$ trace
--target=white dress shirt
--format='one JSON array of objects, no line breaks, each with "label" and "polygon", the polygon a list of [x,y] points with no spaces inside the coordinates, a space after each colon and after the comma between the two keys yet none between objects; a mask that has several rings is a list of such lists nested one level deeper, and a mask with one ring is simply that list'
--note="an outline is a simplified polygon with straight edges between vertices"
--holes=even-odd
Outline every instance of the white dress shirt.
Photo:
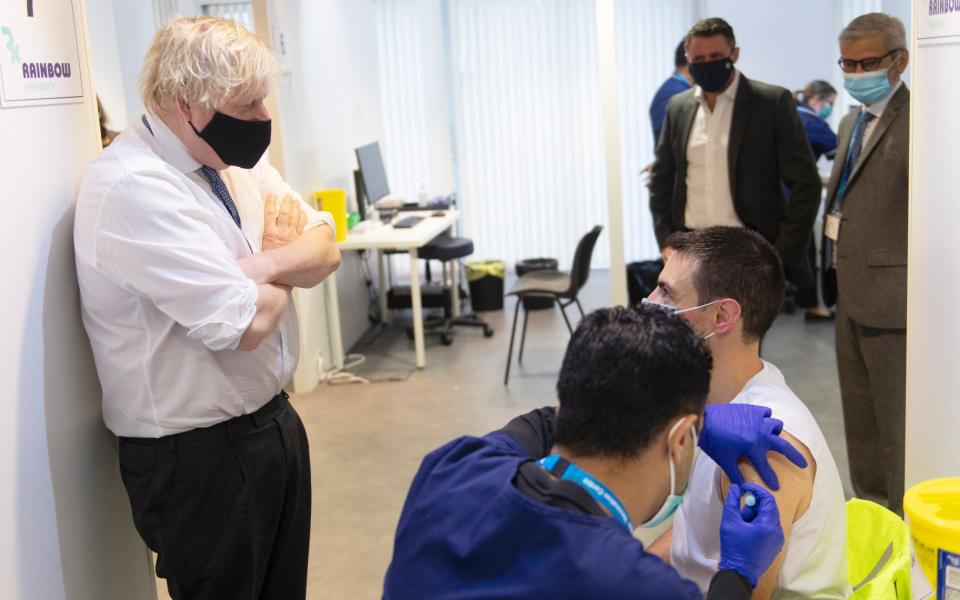
[{"label": "white dress shirt", "polygon": [[700,229],[719,225],[744,226],[735,211],[729,178],[728,159],[728,149],[734,104],[740,80],[739,72],[735,70],[734,79],[730,86],[717,97],[714,108],[710,109],[701,86],[696,86],[694,94],[699,104],[687,144],[686,204],[684,226],[689,229]]},{"label": "white dress shirt", "polygon": [[237,345],[256,313],[257,285],[240,270],[237,260],[261,249],[264,199],[267,193],[296,198],[308,215],[308,227],[334,224],[329,214],[315,211],[263,160],[250,170],[231,167],[221,173],[241,216],[242,232],[199,171],[201,166],[158,117],[147,115],[153,134],[137,119],[86,169],[77,202],[74,237],[83,319],[90,340],[102,388],[104,421],[109,429],[119,436],[159,437],[208,426],[257,410],[281,390],[296,368],[299,345],[298,319],[292,300],[275,329],[253,352],[238,351]]}]

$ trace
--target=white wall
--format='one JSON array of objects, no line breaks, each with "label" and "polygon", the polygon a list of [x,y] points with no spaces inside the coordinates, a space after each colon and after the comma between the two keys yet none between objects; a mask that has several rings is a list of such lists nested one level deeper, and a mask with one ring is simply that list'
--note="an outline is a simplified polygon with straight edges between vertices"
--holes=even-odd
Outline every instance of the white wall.
[{"label": "white wall", "polygon": [[749,78],[785,87],[791,90],[800,89],[810,81],[816,79],[830,80],[836,68],[837,49],[832,0],[805,0],[801,2],[767,2],[759,3],[755,0],[702,0],[703,17],[722,17],[733,27],[741,52],[738,67]]},{"label": "white wall", "polygon": [[[956,149],[960,134],[960,115],[956,110],[956,95],[960,90],[955,74],[960,55],[960,36],[937,40],[913,40],[913,75],[911,105],[909,249],[908,254],[906,445],[906,486],[935,477],[960,476],[960,438],[957,434],[957,425],[960,421],[960,403],[956,399],[957,341],[960,331],[955,314],[960,302],[960,239],[957,235],[960,213],[956,190]],[[957,16],[952,16],[953,31],[960,32]],[[918,0],[924,14],[927,0]]]},{"label": "white wall", "polygon": [[[86,60],[87,39],[80,46],[85,98],[82,104],[0,110],[0,163],[8,212],[0,222],[0,275],[5,285],[0,322],[4,337],[0,358],[0,479],[6,491],[0,498],[0,580],[5,598],[93,600],[154,597],[146,549],[135,533],[127,499],[120,481],[114,440],[104,427],[100,412],[100,392],[86,336],[81,325],[72,248],[73,205],[83,167],[100,151],[96,112]],[[75,0],[76,13],[83,17],[83,2]]]},{"label": "white wall", "polygon": [[92,41],[90,49],[91,69],[95,91],[99,97],[109,118],[108,127],[116,131],[121,131],[129,121],[127,114],[127,88],[122,63],[122,58],[117,38],[117,25],[112,0],[87,0],[87,9],[89,32]]},{"label": "white wall", "polygon": [[[283,35],[286,55],[281,57],[290,74],[278,85],[286,179],[306,197],[319,188],[345,188],[353,196],[353,171],[356,167],[354,148],[383,138],[376,34],[372,0],[315,0],[291,1],[271,0],[269,4],[273,46],[279,48],[279,36]],[[337,275],[343,342],[347,349],[356,342],[368,327],[366,315],[369,303],[358,253],[346,252]],[[297,376],[297,391],[308,390],[317,379],[317,354],[324,351],[325,325],[321,288],[297,293],[302,332],[301,361]]]},{"label": "white wall", "polygon": [[191,0],[169,0],[162,2],[151,0],[86,0],[88,6],[92,68],[98,92],[111,120],[111,128],[120,132],[132,120],[138,117],[144,109],[138,90],[138,79],[144,56],[157,28],[176,14],[191,15],[196,14],[198,3]]}]

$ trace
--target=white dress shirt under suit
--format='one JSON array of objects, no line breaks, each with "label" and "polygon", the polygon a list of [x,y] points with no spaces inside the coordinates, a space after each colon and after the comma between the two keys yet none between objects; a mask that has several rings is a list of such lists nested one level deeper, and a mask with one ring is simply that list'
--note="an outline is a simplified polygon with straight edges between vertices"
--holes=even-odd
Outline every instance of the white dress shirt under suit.
[{"label": "white dress shirt under suit", "polygon": [[199,171],[201,164],[192,158],[183,144],[158,117],[146,115],[152,132],[138,118],[87,168],[76,206],[75,249],[84,323],[89,336],[103,391],[103,409],[106,426],[119,436],[156,438],[212,425],[255,411],[280,392],[296,368],[299,344],[298,319],[291,301],[276,328],[253,352],[236,350],[256,311],[257,285],[240,270],[238,259],[261,250],[265,195],[294,196],[308,216],[307,229],[325,224],[333,228],[333,218],[310,207],[264,160],[250,170],[231,167],[221,173],[241,216],[241,231]]},{"label": "white dress shirt under suit", "polygon": [[694,94],[699,106],[695,116],[687,146],[687,195],[685,211],[685,226],[693,230],[722,225],[744,227],[735,210],[730,183],[728,151],[734,105],[740,80],[739,72],[735,71],[733,82],[717,97],[714,108],[710,109],[701,86],[696,86]]}]

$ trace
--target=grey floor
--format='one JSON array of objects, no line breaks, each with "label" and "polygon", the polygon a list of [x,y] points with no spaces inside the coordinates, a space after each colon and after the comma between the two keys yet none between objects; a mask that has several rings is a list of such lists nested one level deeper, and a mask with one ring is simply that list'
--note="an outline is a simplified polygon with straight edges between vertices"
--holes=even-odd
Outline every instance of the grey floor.
[{"label": "grey floor", "polygon": [[[453,346],[443,348],[436,337],[427,339],[427,370],[414,372],[412,346],[399,325],[385,330],[370,344],[361,344],[353,350],[369,355],[370,361],[356,370],[361,374],[402,378],[410,373],[407,380],[365,384],[321,385],[313,392],[293,398],[310,438],[314,489],[309,598],[351,599],[380,598],[384,573],[392,553],[392,538],[408,486],[424,454],[458,435],[486,433],[526,410],[555,402],[554,383],[569,335],[557,310],[531,313],[524,366],[514,370],[508,388],[502,382],[514,301],[507,299],[507,310],[483,314],[497,331],[495,337],[486,340],[476,329],[459,333]],[[838,464],[849,497],[850,486],[833,348],[833,328],[831,323],[805,324],[800,314],[780,317],[764,344],[764,357],[780,367],[793,390],[807,403],[821,425]],[[594,272],[581,298],[587,311],[607,303],[609,280],[605,272]]]}]

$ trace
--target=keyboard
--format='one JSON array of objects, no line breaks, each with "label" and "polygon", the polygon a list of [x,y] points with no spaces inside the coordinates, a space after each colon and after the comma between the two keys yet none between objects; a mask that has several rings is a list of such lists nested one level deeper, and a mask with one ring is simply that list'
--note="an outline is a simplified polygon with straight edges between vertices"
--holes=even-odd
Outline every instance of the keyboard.
[{"label": "keyboard", "polygon": [[407,216],[395,222],[393,225],[394,228],[411,228],[415,226],[425,218],[421,216]]}]

